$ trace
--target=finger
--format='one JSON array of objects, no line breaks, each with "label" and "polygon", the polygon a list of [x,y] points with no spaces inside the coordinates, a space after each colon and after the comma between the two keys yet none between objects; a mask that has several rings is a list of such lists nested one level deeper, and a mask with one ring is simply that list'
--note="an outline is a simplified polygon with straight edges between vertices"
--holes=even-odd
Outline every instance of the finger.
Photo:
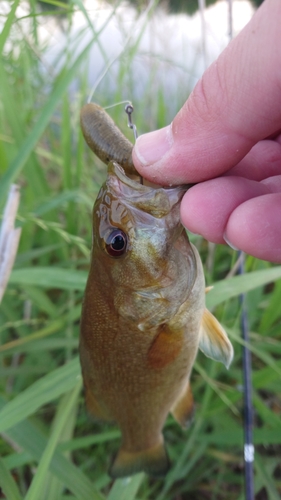
[{"label": "finger", "polygon": [[261,181],[261,184],[267,187],[271,193],[281,193],[281,175],[277,175],[279,176],[273,176],[268,178]]},{"label": "finger", "polygon": [[198,184],[188,190],[183,199],[181,205],[181,219],[184,226],[193,233],[200,234],[205,238],[214,243],[224,243],[224,235],[229,218],[232,212],[242,203],[251,198],[263,195],[270,192],[270,188],[258,182],[238,177],[223,177]]},{"label": "finger", "polygon": [[227,223],[225,236],[227,241],[233,246],[238,248],[258,258],[281,264],[281,227],[280,223],[281,217],[281,193],[274,193],[251,199],[243,203],[233,211]]},{"label": "finger", "polygon": [[280,28],[281,8],[281,0],[266,0],[257,11],[250,22],[223,52],[216,62],[211,65],[197,85],[187,101],[170,126],[140,137],[137,141],[133,154],[134,164],[142,175],[155,182],[164,184],[177,184],[200,181],[220,175],[238,163],[250,150],[254,144],[279,130],[281,121],[281,107],[275,104],[280,101],[280,73],[277,68],[281,66],[281,32]]},{"label": "finger", "polygon": [[281,174],[281,143],[269,140],[263,140],[256,144],[244,158],[239,163],[224,174],[226,175],[246,177],[246,178],[259,181],[263,179]]}]

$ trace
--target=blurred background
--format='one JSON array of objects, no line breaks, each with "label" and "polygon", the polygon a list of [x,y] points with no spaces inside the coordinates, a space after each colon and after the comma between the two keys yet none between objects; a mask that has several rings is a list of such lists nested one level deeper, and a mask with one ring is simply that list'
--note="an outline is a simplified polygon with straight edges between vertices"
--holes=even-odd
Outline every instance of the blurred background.
[{"label": "blurred background", "polygon": [[[281,424],[281,357],[281,267],[247,256],[245,265],[246,277],[237,278],[237,253],[225,246],[214,246],[198,236],[190,236],[200,252],[204,266],[207,285],[216,285],[207,297],[208,305],[227,330],[235,350],[235,359],[229,370],[199,354],[192,376],[196,413],[193,427],[183,432],[169,416],[164,432],[173,467],[165,479],[157,481],[139,473],[131,479],[112,481],[106,472],[119,446],[120,435],[118,429],[92,420],[85,410],[78,357],[79,322],[82,300],[89,264],[91,241],[91,211],[96,195],[106,175],[106,169],[84,143],[79,124],[80,109],[89,97],[104,107],[125,100],[131,100],[135,107],[133,118],[140,134],[167,125],[183,104],[203,72],[228,44],[231,30],[235,37],[253,15],[261,1],[233,0],[206,1],[204,12],[198,8],[197,0],[134,2],[86,0],[59,1],[47,0],[43,2],[14,0],[0,2],[0,211],[2,215],[11,184],[17,182],[21,196],[16,225],[21,228],[21,237],[13,271],[0,306],[0,498],[35,500],[112,499],[134,500],[241,500],[245,498],[243,478],[243,394],[239,294],[246,292],[253,367],[253,388],[256,456],[255,465],[255,491],[257,500],[278,500],[281,492]],[[133,142],[132,131],[128,129],[124,104],[110,109],[110,114],[128,138]]]}]

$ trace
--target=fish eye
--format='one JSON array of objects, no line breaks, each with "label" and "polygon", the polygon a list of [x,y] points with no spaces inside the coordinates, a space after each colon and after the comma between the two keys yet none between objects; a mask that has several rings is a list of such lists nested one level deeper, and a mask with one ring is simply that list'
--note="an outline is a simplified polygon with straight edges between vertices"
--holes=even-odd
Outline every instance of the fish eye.
[{"label": "fish eye", "polygon": [[114,229],[108,236],[105,241],[105,247],[108,254],[113,257],[117,257],[122,255],[126,252],[127,246],[127,236],[122,230],[118,229]]}]

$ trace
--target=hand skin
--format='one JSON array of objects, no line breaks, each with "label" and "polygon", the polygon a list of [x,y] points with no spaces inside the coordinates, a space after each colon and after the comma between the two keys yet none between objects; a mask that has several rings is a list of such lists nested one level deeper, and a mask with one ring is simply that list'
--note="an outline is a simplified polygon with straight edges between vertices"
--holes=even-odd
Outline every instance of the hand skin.
[{"label": "hand skin", "polygon": [[162,185],[176,185],[190,183],[199,183],[187,191],[181,205],[181,216],[183,224],[192,232],[200,234],[210,241],[218,243],[227,243],[256,257],[281,264],[281,0],[265,0],[248,24],[207,70],[170,126],[139,137],[133,152],[133,160],[136,168],[145,178]]}]

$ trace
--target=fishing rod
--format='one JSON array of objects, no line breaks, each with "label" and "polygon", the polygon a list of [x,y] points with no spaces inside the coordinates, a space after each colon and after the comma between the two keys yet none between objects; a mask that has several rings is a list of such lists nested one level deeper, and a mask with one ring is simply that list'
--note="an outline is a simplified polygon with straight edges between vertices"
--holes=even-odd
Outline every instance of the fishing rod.
[{"label": "fishing rod", "polygon": [[[241,330],[244,343],[242,350],[243,366],[243,398],[244,410],[243,414],[244,426],[244,470],[245,496],[246,500],[254,500],[254,456],[253,433],[253,414],[252,391],[252,382],[251,373],[252,369],[251,352],[248,347],[249,343],[248,318],[247,311],[246,298],[245,294],[240,294],[241,314]],[[198,0],[198,5],[201,18],[202,34],[202,49],[205,65],[205,70],[207,67],[206,42],[206,27],[204,15],[206,4],[205,0]],[[226,0],[228,5],[228,30],[229,42],[233,37],[233,0]],[[244,274],[244,264],[245,256],[243,251],[238,251],[238,257],[239,265],[238,272],[239,276]]]},{"label": "fishing rod", "polygon": [[[254,500],[254,456],[253,433],[253,414],[252,391],[252,376],[251,378],[252,365],[251,352],[248,347],[249,341],[248,319],[246,301],[246,294],[240,294],[241,314],[241,326],[242,336],[244,343],[242,350],[243,362],[243,379],[244,419],[244,466],[245,492],[246,500]],[[244,275],[244,265],[245,257],[244,252],[240,251],[238,253],[240,262],[239,267],[239,274]]]},{"label": "fishing rod", "polygon": [[[243,414],[244,426],[244,472],[245,494],[246,500],[254,500],[254,455],[253,432],[253,412],[252,389],[252,358],[250,349],[248,348],[249,342],[248,313],[247,312],[246,296],[244,293],[240,295],[241,313],[241,328],[242,338],[244,342],[242,347],[243,383],[243,402],[244,410]],[[233,37],[233,0],[227,0],[228,4],[228,17],[229,39],[231,41]],[[238,274],[242,276],[245,272],[245,255],[243,251],[238,251],[238,257],[239,263]]]}]

